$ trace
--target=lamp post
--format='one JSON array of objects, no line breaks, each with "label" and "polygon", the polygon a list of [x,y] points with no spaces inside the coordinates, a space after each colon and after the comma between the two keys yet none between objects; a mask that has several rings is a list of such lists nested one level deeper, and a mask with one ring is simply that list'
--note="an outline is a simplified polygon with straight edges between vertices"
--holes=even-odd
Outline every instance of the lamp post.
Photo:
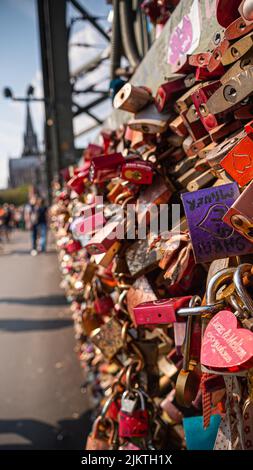
[{"label": "lamp post", "polygon": [[25,97],[16,97],[13,93],[12,89],[9,87],[5,87],[3,90],[3,94],[5,98],[8,98],[14,100],[12,101],[25,102],[32,102],[30,101],[37,102],[44,102],[46,101],[45,98],[35,98],[34,95],[34,88],[32,85],[28,85]]},{"label": "lamp post", "polygon": [[[15,95],[10,87],[5,87],[3,90],[3,96],[8,99],[10,99],[15,102],[20,102],[29,104],[31,102],[40,102],[45,103],[48,101],[44,98],[38,98],[34,97],[34,88],[30,83],[27,88],[25,96],[21,97]],[[46,169],[47,177],[45,183],[47,187],[48,195],[49,193],[49,187],[50,181],[49,177],[48,164],[49,164],[48,159],[48,155],[47,149],[45,149],[46,157]],[[50,123],[47,123],[48,126],[50,126]]]}]

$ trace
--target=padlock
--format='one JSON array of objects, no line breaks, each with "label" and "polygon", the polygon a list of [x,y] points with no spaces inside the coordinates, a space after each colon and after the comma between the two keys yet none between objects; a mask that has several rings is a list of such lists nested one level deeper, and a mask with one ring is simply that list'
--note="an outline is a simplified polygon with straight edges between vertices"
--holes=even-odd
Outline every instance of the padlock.
[{"label": "padlock", "polygon": [[219,143],[223,141],[227,136],[236,132],[238,132],[238,130],[242,128],[242,122],[238,120],[231,120],[233,121],[226,122],[210,130],[209,134],[211,138],[211,140],[215,143]]},{"label": "padlock", "polygon": [[113,309],[114,305],[112,298],[110,296],[106,296],[102,295],[104,296],[98,297],[94,300],[94,309],[96,314],[103,315],[108,315],[111,311]]},{"label": "padlock", "polygon": [[252,23],[253,19],[253,8],[252,1],[250,0],[242,0],[240,5],[238,9],[239,12],[246,23],[248,25]]},{"label": "padlock", "polygon": [[223,217],[229,208],[235,201],[239,195],[239,189],[235,182],[213,188],[207,188],[194,192],[182,194],[182,198],[188,222],[193,248],[194,255],[196,262],[209,261],[220,258],[224,258],[241,254],[252,253],[252,247],[250,243],[239,234],[235,233],[233,229],[226,224],[221,222]]},{"label": "padlock", "polygon": [[206,136],[207,132],[202,123],[200,117],[195,108],[194,104],[191,104],[189,108],[187,108],[187,110],[181,112],[181,117],[191,137],[196,141]]},{"label": "padlock", "polygon": [[226,28],[227,27],[235,20],[239,17],[239,13],[238,9],[240,5],[241,1],[242,0],[217,0],[216,5],[216,16],[218,21],[220,25]]},{"label": "padlock", "polygon": [[244,19],[243,17],[239,17],[229,25],[226,29],[224,34],[225,34],[226,39],[230,41],[241,38],[243,36],[251,32],[253,28],[253,24],[252,20],[248,25],[247,23]]},{"label": "padlock", "polygon": [[159,112],[167,112],[171,110],[170,107],[172,107],[172,100],[176,98],[180,92],[184,90],[185,88],[185,82],[183,78],[172,78],[169,81],[160,85],[157,91],[155,99],[155,104]]},{"label": "padlock", "polygon": [[209,63],[212,54],[210,53],[212,52],[206,52],[202,53],[192,54],[189,58],[189,64],[195,67],[206,67]]},{"label": "padlock", "polygon": [[220,81],[216,81],[204,87],[203,87],[192,95],[192,100],[194,104],[196,111],[200,118],[205,128],[208,132],[212,129],[216,127],[223,122],[224,122],[225,116],[218,114],[217,115],[211,114],[206,104],[215,91],[221,87]]},{"label": "padlock", "polygon": [[215,115],[222,112],[236,109],[235,106],[250,95],[252,90],[253,74],[253,67],[251,66],[231,78],[225,83],[217,90],[213,94],[208,100],[206,104],[207,108],[210,113]]},{"label": "padlock", "polygon": [[146,277],[144,276],[139,276],[133,284],[129,289],[126,296],[127,304],[127,308],[132,321],[134,321],[134,313],[133,311],[134,307],[144,301],[157,300],[157,297],[154,292]]},{"label": "padlock", "polygon": [[[102,418],[99,416],[95,421],[92,428],[92,431],[88,437],[85,449],[90,451],[107,450],[113,449],[113,443],[115,432],[115,426],[112,420],[107,418],[102,421]],[[106,435],[105,431],[106,431],[106,427],[110,427],[109,434],[110,435]],[[100,431],[100,428],[102,425],[105,426],[105,430]]]},{"label": "padlock", "polygon": [[236,316],[229,310],[222,310],[212,318],[206,328],[202,342],[201,357],[201,363],[207,368],[220,372],[236,373],[249,368],[253,367],[253,333],[250,331],[240,327]]},{"label": "padlock", "polygon": [[195,76],[196,82],[205,81],[209,81],[212,79],[221,79],[224,74],[226,70],[224,66],[220,63],[211,73],[207,68],[208,67],[200,67],[196,68]]},{"label": "padlock", "polygon": [[[222,59],[228,50],[230,46],[230,42],[225,38],[221,40],[219,44],[212,52],[207,68],[210,73],[214,72],[216,69],[220,67]],[[223,65],[225,65],[224,63],[223,61]]]},{"label": "padlock", "polygon": [[250,241],[253,242],[253,212],[252,208],[253,186],[252,182],[241,194],[234,203],[228,210],[224,216],[222,220],[232,227],[242,235]]},{"label": "padlock", "polygon": [[149,426],[149,416],[148,411],[145,406],[145,402],[144,397],[142,392],[138,390],[133,391],[138,394],[140,404],[140,408],[135,407],[134,411],[131,413],[124,412],[121,408],[119,416],[119,438],[132,438],[136,437],[141,438],[148,436]]},{"label": "padlock", "polygon": [[222,57],[221,60],[222,64],[225,66],[229,65],[242,58],[251,48],[253,44],[253,35],[251,31],[249,34],[241,38],[237,41],[232,44],[226,51]]},{"label": "padlock", "polygon": [[130,391],[126,390],[123,394],[121,400],[121,411],[123,411],[125,413],[132,414],[138,405],[139,397],[138,393],[134,390]]},{"label": "padlock", "polygon": [[120,175],[121,168],[123,164],[126,160],[121,153],[114,153],[107,155],[102,155],[94,157],[91,162],[91,166],[89,172],[89,177],[90,181],[98,183],[110,180],[110,179]]},{"label": "padlock", "polygon": [[224,85],[228,83],[231,79],[239,74],[244,71],[252,67],[253,65],[253,48],[251,48],[241,59],[236,62],[226,70],[226,71],[220,78],[220,82]]},{"label": "padlock", "polygon": [[151,325],[168,324],[176,322],[177,317],[176,316],[177,310],[189,303],[191,296],[186,296],[186,297],[170,299],[162,299],[154,301],[146,302],[138,305],[132,310],[134,311],[135,323],[137,326],[144,325]]},{"label": "padlock", "polygon": [[152,104],[148,106],[142,111],[139,111],[135,116],[135,118],[130,120],[128,124],[131,129],[139,131],[145,134],[149,134],[162,133],[167,130],[169,121],[173,113],[166,113],[162,114],[157,111],[156,106]]},{"label": "padlock", "polygon": [[243,137],[222,160],[220,163],[221,165],[232,178],[237,181],[240,186],[243,186],[250,182],[253,177],[253,158],[252,160],[253,141],[251,137],[247,136]]},{"label": "padlock", "polygon": [[174,106],[175,106],[175,110],[180,114],[188,109],[192,104],[192,98],[191,98],[193,93],[201,88],[203,84],[199,83],[197,83],[197,84],[187,90],[184,95],[180,96],[181,97],[177,99]]},{"label": "padlock", "polygon": [[67,242],[65,246],[65,249],[67,253],[72,254],[80,250],[82,247],[79,241],[77,240],[71,240]]},{"label": "padlock", "polygon": [[214,175],[209,171],[211,170],[208,170],[198,176],[187,184],[186,188],[189,192],[193,192],[209,186],[213,183],[215,179]]},{"label": "padlock", "polygon": [[119,91],[114,97],[113,104],[114,108],[119,109],[130,112],[135,114],[143,109],[146,105],[152,101],[152,95],[150,90],[145,87],[138,87],[134,86],[130,83],[126,83]]},{"label": "padlock", "polygon": [[104,214],[102,210],[96,210],[93,215],[91,210],[90,212],[90,216],[82,216],[75,219],[71,225],[71,230],[75,239],[79,239],[88,234],[93,235],[96,230],[101,229],[104,225],[106,221]]},{"label": "padlock", "polygon": [[85,178],[86,180],[89,174],[89,169],[85,170],[87,171],[80,172],[78,175],[74,175],[71,179],[70,178],[67,184],[69,188],[73,190],[79,195],[82,195],[80,194],[84,193],[85,185]]},{"label": "padlock", "polygon": [[112,360],[122,349],[124,346],[122,339],[122,325],[117,319],[113,317],[109,321],[99,328],[95,330],[93,330],[90,337],[92,342],[93,342],[108,360]]},{"label": "padlock", "polygon": [[139,375],[140,377],[140,382],[145,385],[145,389],[150,397],[156,397],[160,393],[159,380],[160,377],[158,365],[158,357],[161,352],[161,347],[159,350],[159,346],[165,346],[166,351],[171,349],[171,343],[169,342],[170,338],[166,337],[166,334],[162,335],[158,336],[164,341],[164,336],[167,342],[158,344],[157,338],[151,339],[139,339],[134,342],[135,346],[143,358],[144,364],[143,368]]},{"label": "padlock", "polygon": [[100,254],[94,255],[93,254],[93,259],[96,264],[105,268],[108,268],[111,264],[117,253],[119,252],[122,245],[121,244],[119,241],[115,241],[106,252]]},{"label": "padlock", "polygon": [[94,157],[99,156],[103,154],[103,147],[99,145],[93,143],[89,143],[87,147],[84,151],[83,156],[84,160],[87,161],[92,160]]},{"label": "padlock", "polygon": [[169,123],[169,126],[173,133],[174,133],[181,137],[187,137],[188,133],[187,128],[184,123],[182,116],[177,116],[174,120]]},{"label": "padlock", "polygon": [[121,221],[117,218],[112,218],[107,222],[101,230],[97,231],[95,235],[89,240],[85,247],[89,254],[93,255],[100,254],[104,253],[112,247],[115,242],[121,240],[119,239],[124,239],[124,229],[123,225],[125,220]]},{"label": "padlock", "polygon": [[198,364],[200,352],[201,334],[201,329],[198,320],[193,320],[193,316],[191,314],[191,308],[196,307],[199,303],[199,298],[195,295],[191,300],[189,306],[189,315],[187,321],[184,347],[183,366],[177,378],[176,389],[176,401],[181,406],[190,407],[198,392],[200,381],[200,371]]},{"label": "padlock", "polygon": [[190,64],[189,61],[189,55],[181,55],[175,64],[171,64],[171,71],[174,75],[174,73],[183,74],[188,74],[192,72],[193,68]]},{"label": "padlock", "polygon": [[153,176],[153,171],[152,167],[149,163],[145,162],[137,162],[135,163],[127,163],[123,165],[122,164],[121,174],[121,178],[138,185],[146,184],[148,185],[152,184]]},{"label": "padlock", "polygon": [[183,423],[182,422],[183,418],[183,414],[182,413],[173,403],[173,402],[175,398],[175,389],[173,389],[160,404],[160,406],[167,414],[171,420],[177,424]]}]

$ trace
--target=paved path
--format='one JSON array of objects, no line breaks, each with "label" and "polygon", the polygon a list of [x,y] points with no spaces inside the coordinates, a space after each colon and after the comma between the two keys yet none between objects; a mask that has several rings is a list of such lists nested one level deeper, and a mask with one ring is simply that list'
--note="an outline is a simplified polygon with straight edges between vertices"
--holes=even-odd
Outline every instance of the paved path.
[{"label": "paved path", "polygon": [[29,253],[30,245],[29,233],[17,232],[13,234],[11,242],[5,245],[4,252],[0,252],[0,449],[82,449],[89,426],[87,406],[87,397],[80,392],[80,385],[84,379],[74,351],[74,334],[69,310],[59,286],[60,279],[55,251],[50,247],[48,254],[31,257]]}]

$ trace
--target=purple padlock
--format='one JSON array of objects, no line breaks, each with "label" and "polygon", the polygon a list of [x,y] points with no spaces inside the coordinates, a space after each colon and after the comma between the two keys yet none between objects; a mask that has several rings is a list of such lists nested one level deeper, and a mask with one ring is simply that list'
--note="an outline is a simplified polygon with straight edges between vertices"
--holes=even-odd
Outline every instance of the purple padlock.
[{"label": "purple padlock", "polygon": [[196,263],[207,262],[217,259],[247,254],[253,252],[253,244],[248,241],[222,220],[227,211],[240,195],[239,189],[236,183],[232,183],[215,187],[202,189],[197,191],[182,194],[182,199],[187,219]]}]

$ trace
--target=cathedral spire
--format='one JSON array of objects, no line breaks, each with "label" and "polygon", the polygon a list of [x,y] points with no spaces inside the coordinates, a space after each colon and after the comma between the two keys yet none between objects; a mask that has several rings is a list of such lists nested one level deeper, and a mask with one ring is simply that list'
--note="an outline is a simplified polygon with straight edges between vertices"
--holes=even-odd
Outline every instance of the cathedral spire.
[{"label": "cathedral spire", "polygon": [[26,130],[24,136],[24,147],[22,155],[22,157],[26,157],[38,155],[39,153],[38,145],[37,140],[37,136],[35,132],[34,132],[31,114],[30,109],[29,102],[27,102],[26,124]]}]

